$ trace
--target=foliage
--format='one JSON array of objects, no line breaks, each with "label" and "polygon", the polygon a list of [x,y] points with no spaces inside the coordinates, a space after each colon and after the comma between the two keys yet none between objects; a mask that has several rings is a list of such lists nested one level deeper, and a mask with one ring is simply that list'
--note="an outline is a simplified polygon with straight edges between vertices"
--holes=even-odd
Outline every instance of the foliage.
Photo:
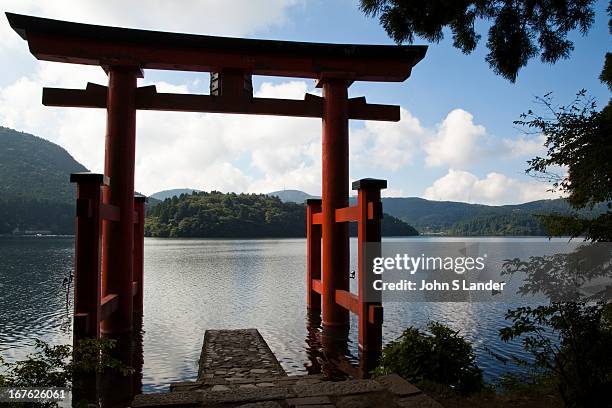
[{"label": "foliage", "polygon": [[[547,116],[538,115],[531,110],[521,116],[521,120],[514,122],[531,131],[543,134],[546,138],[545,146],[547,150],[547,157],[537,157],[529,161],[528,173],[552,183],[552,190],[567,194],[568,203],[575,209],[592,208],[598,204],[605,203],[607,210],[595,218],[584,218],[578,214],[545,216],[541,218],[552,235],[569,235],[575,237],[583,234],[587,239],[607,241],[612,240],[612,160],[612,106],[598,112],[594,100],[586,95],[586,91],[582,90],[576,96],[573,102],[567,106],[554,107],[550,93],[537,100],[548,112]],[[568,169],[564,176],[555,173],[557,168]]]},{"label": "foliage", "polygon": [[[414,197],[407,198],[383,198],[383,206],[386,212],[413,226],[423,233],[440,233],[463,236],[528,235],[546,235],[542,221],[536,216],[553,213],[563,215],[568,215],[574,212],[566,200],[560,199],[535,201],[522,204],[495,206],[446,201],[431,201]],[[582,209],[577,212],[585,218],[592,218],[606,211],[605,206],[597,205],[590,209]]]},{"label": "foliage", "polygon": [[602,243],[586,243],[580,245],[571,252],[529,257],[526,261],[517,258],[506,260],[502,268],[501,276],[511,276],[518,273],[521,277],[522,284],[517,291],[518,295],[542,294],[553,303],[584,301],[596,302],[609,300],[612,296],[612,267],[610,245]]},{"label": "foliage", "polygon": [[[68,345],[51,346],[40,340],[35,341],[36,353],[29,355],[26,359],[12,363],[5,362],[0,355],[0,387],[56,387],[69,388],[73,387],[72,381],[92,373],[100,373],[108,368],[113,369],[125,376],[134,370],[124,365],[121,361],[112,356],[112,352],[116,345],[116,341],[109,339],[85,339],[80,341],[76,349]],[[51,407],[57,406],[57,403],[48,403],[32,404],[32,406]]]},{"label": "foliage", "polygon": [[[381,221],[381,235],[390,237],[393,236],[416,236],[420,234],[415,228],[401,220],[388,214],[383,214],[383,217]],[[356,237],[358,233],[357,230],[357,223],[349,223],[349,232],[350,236]]]},{"label": "foliage", "polygon": [[277,198],[264,195],[227,193],[209,192],[196,192],[192,194],[183,194],[179,197],[175,196],[153,207],[148,214],[145,226],[145,235],[159,237],[265,237],[302,236],[305,223],[305,208],[301,205],[290,203],[283,203]]},{"label": "foliage", "polygon": [[59,234],[74,234],[74,204],[68,204],[52,201],[15,197],[13,198],[0,199],[0,234],[10,234],[16,229],[22,233],[25,231],[44,230]]},{"label": "foliage", "polygon": [[529,60],[539,55],[543,62],[554,63],[561,59],[569,58],[574,46],[567,36],[570,31],[579,29],[582,34],[586,34],[592,25],[594,17],[593,0],[565,0],[557,1],[535,0],[486,0],[464,1],[443,0],[429,1],[401,0],[361,0],[361,8],[367,15],[379,16],[381,25],[396,42],[413,42],[416,35],[428,41],[437,43],[444,38],[443,29],[448,28],[452,33],[453,45],[467,55],[474,51],[481,37],[476,31],[476,21],[481,20],[491,21],[486,45],[489,51],[485,59],[494,72],[514,82],[520,69],[528,64]]},{"label": "foliage", "polygon": [[35,136],[0,126],[0,178],[2,182],[0,186],[0,198],[15,197],[72,204],[75,198],[75,188],[69,181],[69,173],[87,171],[87,169],[77,162],[68,152],[58,145]]},{"label": "foliage", "polygon": [[565,302],[536,307],[521,307],[507,312],[506,319],[512,321],[512,326],[500,329],[500,336],[503,341],[521,338],[524,349],[532,354],[535,360],[535,366],[553,375],[554,382],[566,406],[571,407],[591,407],[598,406],[609,397],[609,391],[612,387],[612,327],[609,320],[604,318],[604,310],[610,306],[603,303],[592,305],[581,302]]},{"label": "foliage", "polygon": [[[582,246],[572,253],[532,257],[527,262],[516,259],[507,261],[503,268],[506,274],[520,273],[525,276],[524,283],[519,289],[519,294],[543,293],[550,299],[550,304],[537,307],[521,307],[507,312],[506,317],[512,324],[500,330],[501,340],[508,341],[521,338],[524,349],[533,355],[535,367],[552,378],[566,406],[571,407],[584,407],[599,406],[609,398],[609,391],[612,387],[612,315],[610,278],[612,274],[609,247],[597,247],[597,242]],[[587,241],[612,241],[612,235],[612,114],[612,103],[599,112],[595,103],[582,89],[568,106],[555,107],[549,94],[537,99],[547,111],[545,116],[535,114],[530,110],[515,123],[546,137],[547,155],[529,160],[528,173],[552,183],[552,190],[564,193],[574,212],[570,214],[554,214],[541,217],[550,235],[584,236]],[[586,218],[579,211],[604,205],[607,210],[595,217]],[[608,53],[600,79],[610,87],[610,54]],[[592,293],[585,292],[582,287],[591,281],[601,284],[603,278],[606,282],[599,291]],[[555,174],[555,169],[566,171],[564,175]],[[612,14],[612,5],[607,9]]]},{"label": "foliage", "polygon": [[75,187],[69,183],[69,173],[85,171],[87,169],[77,162],[61,147],[38,137],[0,126],[0,198],[0,234],[11,233],[14,229],[25,230],[48,230],[54,233],[69,234],[74,233],[74,215]]},{"label": "foliage", "polygon": [[536,215],[528,213],[522,213],[511,213],[500,215],[483,216],[460,221],[454,224],[450,231],[450,235],[463,236],[494,236],[498,235],[509,236],[530,236],[534,235],[538,236],[545,235],[545,231],[541,222]]},{"label": "foliage", "polygon": [[424,332],[414,327],[407,328],[399,338],[385,346],[379,365],[375,370],[374,375],[378,376],[395,372],[407,380],[416,384],[431,382],[445,385],[453,388],[463,394],[467,394],[479,391],[483,386],[482,370],[475,364],[475,357],[471,344],[458,334],[459,333],[440,323],[431,321],[427,325],[428,332]]},{"label": "foliage", "polygon": [[[156,237],[304,237],[306,233],[306,210],[304,204],[284,203],[277,197],[260,194],[248,194],[222,193],[215,191],[211,192],[197,192],[167,199],[149,210],[145,225],[145,235]],[[419,234],[413,228],[391,216],[385,215],[382,222],[382,235],[414,235]],[[356,230],[353,226],[354,234]]]}]

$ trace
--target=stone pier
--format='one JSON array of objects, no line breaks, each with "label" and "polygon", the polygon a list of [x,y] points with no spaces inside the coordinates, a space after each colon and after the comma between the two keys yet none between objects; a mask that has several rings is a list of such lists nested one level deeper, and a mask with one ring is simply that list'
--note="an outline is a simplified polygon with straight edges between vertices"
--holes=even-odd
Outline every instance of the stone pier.
[{"label": "stone pier", "polygon": [[240,380],[254,380],[271,377],[285,377],[286,373],[257,329],[245,329],[241,330],[206,330],[199,366],[198,381],[203,382],[207,380],[225,380],[229,382]]},{"label": "stone pier", "polygon": [[308,375],[288,376],[259,332],[255,328],[242,330],[210,330],[206,331],[199,367],[198,379],[194,382],[183,382],[170,384],[170,392],[162,393],[136,395],[132,407],[229,407],[256,408],[312,408],[319,407],[334,408],[389,408],[400,407],[443,408],[440,404],[424,394],[420,390],[397,375],[393,374],[373,379],[352,379],[341,381],[328,381],[321,375]]}]

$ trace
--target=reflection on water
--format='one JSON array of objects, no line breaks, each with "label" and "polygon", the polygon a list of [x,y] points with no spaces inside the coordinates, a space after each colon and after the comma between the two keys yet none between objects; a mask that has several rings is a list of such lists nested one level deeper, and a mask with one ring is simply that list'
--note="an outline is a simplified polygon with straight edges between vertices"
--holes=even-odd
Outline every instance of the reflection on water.
[{"label": "reflection on water", "polygon": [[[307,314],[305,290],[306,247],[304,239],[260,240],[145,239],[145,274],[143,340],[133,347],[142,347],[143,362],[142,377],[135,375],[132,389],[146,392],[167,390],[170,382],[195,380],[205,329],[258,328],[286,371],[291,374],[323,372],[332,377],[342,376],[337,366],[358,361],[356,317],[351,315],[351,330],[343,333],[322,332],[316,316]],[[0,238],[0,351],[9,360],[23,357],[30,351],[36,337],[54,344],[71,343],[70,324],[66,309],[66,295],[61,283],[72,271],[73,240],[69,238],[22,238]],[[385,303],[383,338],[385,342],[395,339],[409,325],[423,326],[430,319],[446,323],[475,343],[478,363],[484,370],[486,379],[495,378],[507,370],[483,346],[504,357],[515,355],[525,356],[518,343],[507,344],[500,342],[497,332],[504,324],[503,316],[507,309],[520,305],[520,298],[514,301],[477,303]],[[356,243],[351,241],[352,264],[356,266]]]}]

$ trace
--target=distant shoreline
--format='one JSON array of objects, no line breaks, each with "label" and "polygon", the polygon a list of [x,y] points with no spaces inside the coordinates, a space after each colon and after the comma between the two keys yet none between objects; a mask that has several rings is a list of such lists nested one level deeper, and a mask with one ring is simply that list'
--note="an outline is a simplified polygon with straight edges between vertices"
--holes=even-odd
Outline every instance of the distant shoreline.
[{"label": "distant shoreline", "polygon": [[[383,236],[382,239],[397,238],[426,239],[427,238],[514,238],[518,239],[522,238],[569,239],[579,239],[582,237],[557,236],[551,237],[544,235],[454,235],[432,234],[421,234],[417,236],[413,235],[397,236]],[[204,236],[200,237],[144,237],[149,239],[170,240],[194,240],[198,239],[221,240],[239,240],[280,239],[305,239],[305,237],[297,236],[293,236],[277,237],[273,236],[251,237],[242,237],[238,236],[228,237],[209,237]],[[0,238],[74,238],[75,234],[45,234],[41,235],[25,234],[0,234]],[[358,237],[351,237],[350,238],[355,239]]]}]

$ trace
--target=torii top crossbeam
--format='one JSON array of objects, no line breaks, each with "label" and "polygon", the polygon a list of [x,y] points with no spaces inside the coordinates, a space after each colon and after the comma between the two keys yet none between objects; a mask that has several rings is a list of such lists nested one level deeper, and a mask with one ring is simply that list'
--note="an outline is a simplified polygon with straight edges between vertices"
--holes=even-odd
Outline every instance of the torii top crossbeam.
[{"label": "torii top crossbeam", "polygon": [[[323,80],[402,82],[409,77],[413,66],[423,59],[427,46],[402,46],[330,44],[218,37],[121,28],[75,23],[7,13],[9,24],[27,42],[33,55],[42,60],[79,64],[98,65],[106,69],[111,66],[126,66],[141,69],[160,69],[220,73],[211,84],[211,95],[194,95],[157,93],[154,87],[143,87],[136,90],[136,109],[155,110],[255,114],[311,117],[323,117],[323,101],[315,95],[306,95],[303,100],[252,98],[251,75],[263,75],[308,78]],[[107,88],[89,83],[86,90],[44,88],[43,103],[50,106],[106,108]],[[363,97],[349,99],[349,119],[396,121],[400,119],[398,106],[369,104]]]},{"label": "torii top crossbeam", "polygon": [[348,45],[218,37],[121,28],[75,23],[7,13],[7,17],[11,26],[23,39],[27,40],[32,54],[39,59],[52,61],[94,65],[134,65],[146,69],[152,69],[218,72],[223,69],[240,69],[255,75],[313,78],[318,79],[326,73],[352,80],[401,82],[408,78],[412,69],[425,55],[427,46]]}]

